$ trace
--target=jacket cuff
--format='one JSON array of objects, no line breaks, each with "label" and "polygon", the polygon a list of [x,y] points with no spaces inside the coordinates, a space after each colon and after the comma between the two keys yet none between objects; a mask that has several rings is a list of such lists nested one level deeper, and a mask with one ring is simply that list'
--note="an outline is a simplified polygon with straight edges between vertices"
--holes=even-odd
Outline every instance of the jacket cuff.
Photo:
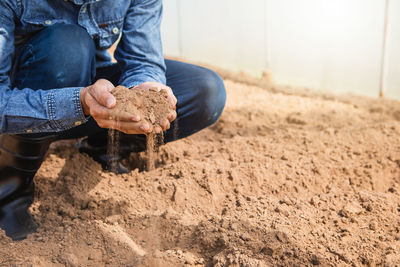
[{"label": "jacket cuff", "polygon": [[156,76],[140,75],[135,75],[135,76],[127,78],[122,81],[120,81],[120,84],[128,88],[131,88],[146,82],[156,82],[161,83],[165,85],[166,84],[166,80],[165,76],[160,76],[154,77]]},{"label": "jacket cuff", "polygon": [[65,130],[75,127],[87,122],[87,117],[84,115],[81,103],[80,96],[80,92],[83,87],[74,87],[70,88],[63,88],[55,90],[50,91],[47,97],[47,106],[49,119],[51,127],[58,132],[60,129]]}]

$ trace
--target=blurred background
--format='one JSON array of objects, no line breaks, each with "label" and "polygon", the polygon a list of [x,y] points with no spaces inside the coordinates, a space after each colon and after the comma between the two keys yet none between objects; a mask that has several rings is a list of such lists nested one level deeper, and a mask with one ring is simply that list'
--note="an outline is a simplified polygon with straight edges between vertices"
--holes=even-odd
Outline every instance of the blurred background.
[{"label": "blurred background", "polygon": [[247,1],[231,0],[164,0],[164,16],[162,28],[165,55],[195,62],[208,64],[236,72],[243,72],[256,77],[263,77],[279,85],[301,86],[317,90],[340,93],[347,92],[377,97],[383,90],[385,97],[400,99],[400,0],[251,0]]}]

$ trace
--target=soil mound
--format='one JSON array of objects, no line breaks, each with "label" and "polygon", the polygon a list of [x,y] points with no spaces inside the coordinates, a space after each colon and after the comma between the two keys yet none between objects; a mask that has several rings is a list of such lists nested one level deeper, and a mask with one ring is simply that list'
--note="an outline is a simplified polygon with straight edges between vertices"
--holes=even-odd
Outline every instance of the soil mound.
[{"label": "soil mound", "polygon": [[160,148],[159,162],[154,170],[140,172],[137,168],[128,174],[119,175],[103,172],[99,165],[74,147],[75,141],[63,141],[52,144],[49,154],[35,178],[36,194],[32,212],[39,225],[38,233],[21,242],[13,242],[0,233],[0,266],[212,266],[395,266],[400,266],[400,127],[399,123],[400,103],[396,101],[370,99],[361,97],[303,93],[275,88],[271,90],[226,80],[228,96],[227,106],[220,120],[213,126],[185,139],[170,143]]}]

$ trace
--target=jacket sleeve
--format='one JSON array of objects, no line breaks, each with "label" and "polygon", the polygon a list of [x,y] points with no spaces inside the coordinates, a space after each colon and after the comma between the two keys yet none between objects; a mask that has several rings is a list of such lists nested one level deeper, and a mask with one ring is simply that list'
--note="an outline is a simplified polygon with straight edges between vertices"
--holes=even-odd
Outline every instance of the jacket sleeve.
[{"label": "jacket sleeve", "polygon": [[27,133],[56,132],[68,129],[87,121],[83,113],[80,100],[80,91],[82,89],[77,87],[46,90],[35,90],[28,88],[11,88],[10,75],[14,51],[14,36],[15,22],[17,19],[17,12],[18,8],[16,5],[17,1],[5,0],[0,2],[0,134],[11,133]]},{"label": "jacket sleeve", "polygon": [[163,55],[160,30],[160,26],[162,17],[162,0],[132,0],[124,22],[122,33],[121,40],[116,50],[115,57],[122,67],[122,74],[119,83],[129,88],[133,87],[147,81],[159,82],[165,84],[166,80],[165,74],[166,68]]}]

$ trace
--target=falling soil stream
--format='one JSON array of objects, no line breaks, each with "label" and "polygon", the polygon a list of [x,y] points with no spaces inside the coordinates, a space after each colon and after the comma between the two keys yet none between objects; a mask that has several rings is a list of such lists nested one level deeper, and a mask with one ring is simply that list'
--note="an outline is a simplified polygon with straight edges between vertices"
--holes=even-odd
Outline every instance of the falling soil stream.
[{"label": "falling soil stream", "polygon": [[147,163],[146,165],[147,171],[150,171],[154,169],[155,167],[154,151],[155,149],[155,134],[153,133],[149,133],[151,134],[146,135],[146,151]]},{"label": "falling soil stream", "polygon": [[109,170],[109,171],[114,172],[116,172],[118,168],[119,160],[119,154],[120,136],[120,132],[116,130],[110,129],[108,132],[108,138],[107,155]]},{"label": "falling soil stream", "polygon": [[[131,90],[122,86],[118,86],[112,92],[116,99],[116,105],[113,110],[115,117],[122,113],[127,113],[138,116],[145,122],[153,126],[153,128],[160,125],[159,124],[162,119],[166,119],[166,116],[172,112],[168,98],[168,94],[166,90],[157,91],[157,89],[143,90]],[[117,168],[119,160],[119,154],[118,156],[120,137],[119,132],[114,130],[109,130],[108,145],[108,157],[110,161],[109,164],[111,171],[115,171]],[[159,145],[156,142],[157,137],[155,133],[150,133],[146,135],[146,170],[153,170],[155,167],[155,157],[154,153],[156,145]],[[159,137],[163,140],[163,134]]]}]

